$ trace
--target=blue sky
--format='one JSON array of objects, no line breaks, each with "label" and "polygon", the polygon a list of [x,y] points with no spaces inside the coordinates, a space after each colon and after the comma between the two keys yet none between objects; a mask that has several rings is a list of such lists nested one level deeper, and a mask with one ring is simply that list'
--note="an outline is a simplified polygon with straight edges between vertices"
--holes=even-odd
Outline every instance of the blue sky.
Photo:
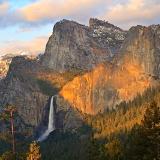
[{"label": "blue sky", "polygon": [[0,0],[0,54],[15,53],[25,52],[35,54],[44,52],[45,46],[49,36],[51,34],[53,26],[56,22],[62,19],[71,19],[87,25],[90,17],[95,17],[104,20],[108,21],[125,29],[129,29],[133,25],[141,24],[142,25],[147,25],[156,24],[160,23],[160,0],[57,0]]},{"label": "blue sky", "polygon": [[24,6],[33,2],[35,1],[33,0],[11,0],[9,1],[12,6],[12,9],[14,9]]}]

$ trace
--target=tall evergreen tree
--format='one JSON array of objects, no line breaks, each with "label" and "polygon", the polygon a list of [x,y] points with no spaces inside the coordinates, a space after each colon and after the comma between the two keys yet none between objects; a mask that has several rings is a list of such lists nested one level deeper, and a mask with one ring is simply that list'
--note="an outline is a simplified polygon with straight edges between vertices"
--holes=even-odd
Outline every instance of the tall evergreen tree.
[{"label": "tall evergreen tree", "polygon": [[147,141],[149,145],[150,146],[146,149],[148,157],[155,160],[159,160],[160,152],[160,108],[154,100],[147,109],[145,114],[144,119],[142,122],[142,132]]},{"label": "tall evergreen tree", "polygon": [[122,152],[122,146],[120,141],[116,138],[117,139],[114,139],[107,143],[106,146],[107,154],[110,160],[120,160],[120,159],[122,155],[123,150]]},{"label": "tall evergreen tree", "polygon": [[12,152],[8,151],[7,151],[0,156],[0,160],[16,160],[15,156]]},{"label": "tall evergreen tree", "polygon": [[95,139],[93,138],[92,137],[88,145],[88,149],[87,153],[88,151],[87,155],[87,159],[90,160],[99,160],[99,156],[100,154],[99,150],[99,146]]},{"label": "tall evergreen tree", "polygon": [[129,148],[127,154],[129,159],[132,160],[138,160],[136,159],[145,160],[160,160],[160,108],[155,101],[153,101],[146,110],[143,121],[142,120],[142,125],[133,129],[131,134]]}]

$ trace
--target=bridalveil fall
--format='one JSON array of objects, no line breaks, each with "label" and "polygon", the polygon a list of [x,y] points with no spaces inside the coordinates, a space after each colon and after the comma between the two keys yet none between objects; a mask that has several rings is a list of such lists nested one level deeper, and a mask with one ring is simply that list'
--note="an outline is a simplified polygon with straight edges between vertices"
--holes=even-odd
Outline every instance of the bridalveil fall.
[{"label": "bridalveil fall", "polygon": [[49,116],[48,121],[48,127],[46,131],[38,138],[38,141],[42,141],[45,140],[52,131],[55,130],[55,119],[54,114],[55,116],[54,110],[54,106],[53,101],[55,96],[52,96],[50,102]]}]

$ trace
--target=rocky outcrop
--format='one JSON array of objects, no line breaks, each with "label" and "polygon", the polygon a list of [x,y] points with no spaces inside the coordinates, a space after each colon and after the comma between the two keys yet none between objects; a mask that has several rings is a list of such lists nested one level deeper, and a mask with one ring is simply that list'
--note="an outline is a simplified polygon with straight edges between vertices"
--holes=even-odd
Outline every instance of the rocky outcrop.
[{"label": "rocky outcrop", "polygon": [[5,57],[7,56],[4,56],[0,57],[0,79],[3,79],[6,75],[8,71],[9,67],[10,64],[13,57],[11,56],[7,57],[9,56]]},{"label": "rocky outcrop", "polygon": [[16,106],[18,113],[23,119],[25,123],[34,126],[38,125],[39,121],[40,121],[43,108],[45,105],[48,98],[48,97],[41,92],[38,85],[35,77],[33,77],[34,73],[39,69],[38,64],[33,60],[31,60],[26,57],[19,56],[21,57],[14,57],[10,66],[9,71],[5,79],[1,82],[0,97],[0,103],[2,106],[6,106],[7,104],[11,104],[15,106]]},{"label": "rocky outcrop", "polygon": [[102,46],[108,46],[109,49],[112,54],[112,56],[119,53],[121,47],[124,40],[125,40],[127,33],[127,31],[125,31],[118,27],[113,25],[108,22],[99,20],[94,18],[91,18],[89,21],[89,26],[90,28],[93,32],[93,38],[97,40],[100,43],[104,45]]},{"label": "rocky outcrop", "polygon": [[108,23],[101,21],[101,25],[93,25],[93,18],[90,21],[90,27],[85,26],[77,23],[73,21],[64,20],[59,22],[54,26],[53,33],[49,39],[48,44],[47,42],[45,53],[41,60],[43,65],[49,68],[59,72],[64,72],[70,70],[89,70],[93,68],[98,64],[104,62],[112,57],[115,52],[111,52],[117,50],[121,45],[125,37],[126,33],[121,29],[112,25],[108,25]]},{"label": "rocky outcrop", "polygon": [[[9,66],[11,62],[14,57],[19,56],[16,54],[5,54],[7,55],[3,55],[1,56],[0,54],[0,80],[4,78],[5,78],[5,77],[7,74],[9,67]],[[33,59],[36,57],[32,55],[28,55],[25,57],[28,57],[29,59]]]},{"label": "rocky outcrop", "polygon": [[143,70],[144,73],[154,77],[157,78],[160,76],[160,25],[154,25],[147,27],[143,26],[139,26],[133,27],[129,30],[128,35],[123,44],[122,50],[121,53],[121,63],[123,63],[126,61],[130,61],[130,63],[131,63],[135,62],[139,64]]}]

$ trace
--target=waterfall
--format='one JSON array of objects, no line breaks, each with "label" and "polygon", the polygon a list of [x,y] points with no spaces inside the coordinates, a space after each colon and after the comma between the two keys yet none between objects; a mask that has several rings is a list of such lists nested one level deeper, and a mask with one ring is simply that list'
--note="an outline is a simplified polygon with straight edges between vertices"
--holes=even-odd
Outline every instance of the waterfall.
[{"label": "waterfall", "polygon": [[54,97],[52,95],[51,99],[50,106],[49,116],[48,127],[47,131],[48,129],[49,133],[53,131],[55,129],[54,120],[54,108],[53,101]]},{"label": "waterfall", "polygon": [[46,131],[38,138],[38,141],[42,141],[45,140],[52,131],[55,130],[54,115],[55,114],[54,111],[54,106],[53,101],[55,96],[53,96],[51,97],[50,106],[49,114],[48,123],[48,127]]}]

